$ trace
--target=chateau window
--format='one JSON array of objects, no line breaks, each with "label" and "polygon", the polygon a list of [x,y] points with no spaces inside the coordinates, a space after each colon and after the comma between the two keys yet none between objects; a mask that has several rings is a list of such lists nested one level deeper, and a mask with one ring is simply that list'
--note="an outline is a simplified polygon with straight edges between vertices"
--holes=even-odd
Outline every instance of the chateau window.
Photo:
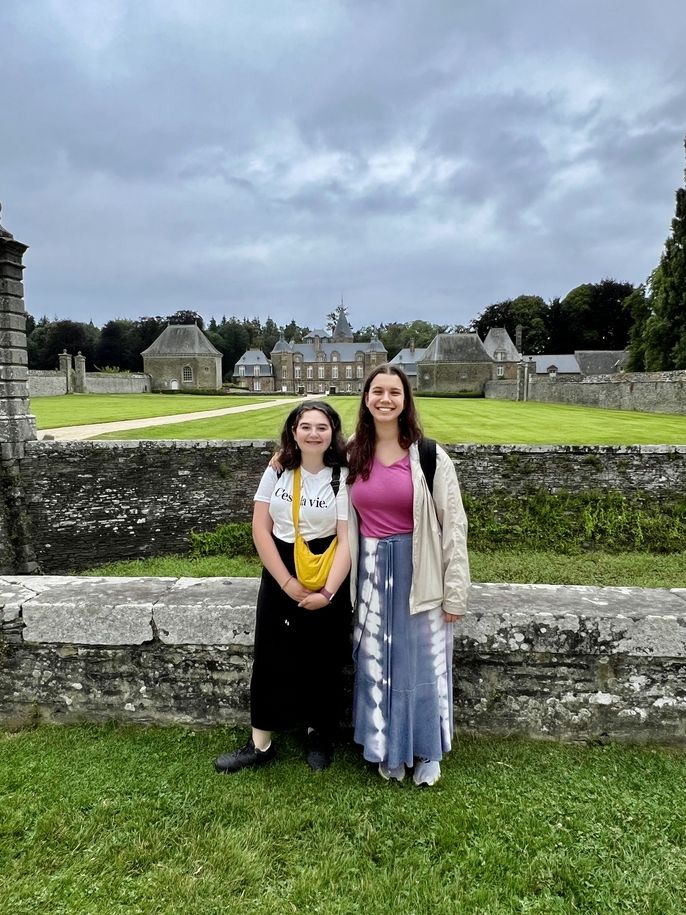
[{"label": "chateau window", "polygon": [[317,361],[322,362],[325,360],[325,354],[321,351],[317,353]]},{"label": "chateau window", "polygon": [[255,365],[254,368],[253,373],[254,377],[260,377],[260,366]]},{"label": "chateau window", "polygon": [[183,367],[182,372],[182,378],[183,382],[193,382],[193,371],[191,367],[187,365]]},{"label": "chateau window", "polygon": [[319,366],[318,369],[318,378],[320,379],[324,379],[325,377],[325,367],[323,366]]},{"label": "chateau window", "polygon": [[261,389],[261,383],[258,379],[253,382],[253,391],[259,392]]},{"label": "chateau window", "polygon": [[345,371],[345,377],[349,379],[352,378],[352,366],[346,366]]},{"label": "chateau window", "polygon": [[282,368],[282,377],[283,379],[287,379],[287,368],[288,367],[284,366]]},{"label": "chateau window", "polygon": [[338,379],[338,368],[339,367],[336,366],[332,367],[332,371],[331,375],[333,381]]},{"label": "chateau window", "polygon": [[325,385],[320,383],[318,387],[318,392],[320,393],[324,393],[325,389]]},{"label": "chateau window", "polygon": [[[310,365],[306,369],[306,376],[308,379],[312,379],[313,375],[313,369]],[[312,389],[309,385],[308,390]]]},{"label": "chateau window", "polygon": [[334,362],[338,362],[339,358],[339,354],[335,352],[331,354],[331,361]]},{"label": "chateau window", "polygon": [[301,375],[301,369],[299,365],[294,366],[294,375],[295,379],[300,379]]},{"label": "chateau window", "polygon": [[307,387],[307,391],[308,393],[312,393],[313,391],[313,387],[311,383],[308,383]]},{"label": "chateau window", "polygon": [[346,391],[349,393],[351,393],[351,385],[349,382],[346,386]]},{"label": "chateau window", "polygon": [[363,362],[364,360],[364,355],[363,353],[358,351],[356,354],[356,358],[357,362]]},{"label": "chateau window", "polygon": [[356,370],[356,377],[360,380],[363,376],[363,366],[361,365],[357,365]]}]

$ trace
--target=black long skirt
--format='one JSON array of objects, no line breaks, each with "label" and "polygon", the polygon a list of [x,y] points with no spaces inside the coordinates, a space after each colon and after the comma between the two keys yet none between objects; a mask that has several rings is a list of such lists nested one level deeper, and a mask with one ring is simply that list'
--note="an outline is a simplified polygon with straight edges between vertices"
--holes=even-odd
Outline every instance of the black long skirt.
[{"label": "black long skirt", "polygon": [[[343,668],[350,658],[350,644],[352,617],[348,579],[343,583],[329,605],[314,611],[302,609],[284,593],[269,572],[264,568],[258,595],[253,669],[251,683],[251,722],[253,727],[268,731],[312,727],[329,737],[334,737],[341,718],[343,693]],[[274,538],[274,542],[287,569],[294,575],[293,545]],[[307,542],[313,553],[323,552],[332,541],[331,537]]]}]

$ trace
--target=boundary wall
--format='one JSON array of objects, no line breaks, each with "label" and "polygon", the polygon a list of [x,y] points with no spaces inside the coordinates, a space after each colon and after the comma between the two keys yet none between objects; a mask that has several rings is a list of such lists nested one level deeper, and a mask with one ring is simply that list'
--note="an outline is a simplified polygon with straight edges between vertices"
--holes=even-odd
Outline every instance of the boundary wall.
[{"label": "boundary wall", "polygon": [[[137,723],[201,725],[248,724],[257,579],[130,579],[0,576],[0,725],[7,727],[42,722],[61,723],[119,721]],[[512,735],[578,740],[606,740],[686,746],[686,591],[495,584],[473,585],[465,621],[455,625],[455,713],[458,730],[483,735]]]},{"label": "boundary wall", "polygon": [[[251,520],[253,494],[275,446],[273,442],[260,441],[176,441],[26,442],[20,470],[25,515],[31,526],[33,547],[43,572],[61,574],[112,561],[187,550],[190,530],[207,531],[222,523]],[[464,492],[476,497],[498,491],[524,494],[541,488],[550,492],[604,490],[648,492],[656,499],[686,492],[686,446],[501,446],[447,445]],[[0,573],[18,570],[0,566]]]},{"label": "boundary wall", "polygon": [[686,414],[686,371],[649,373],[620,373],[605,375],[593,375],[575,378],[525,375],[526,393],[522,392],[522,379],[487,382],[485,386],[485,398],[515,400],[528,400],[539,402],[588,406],[620,410],[667,413]]}]

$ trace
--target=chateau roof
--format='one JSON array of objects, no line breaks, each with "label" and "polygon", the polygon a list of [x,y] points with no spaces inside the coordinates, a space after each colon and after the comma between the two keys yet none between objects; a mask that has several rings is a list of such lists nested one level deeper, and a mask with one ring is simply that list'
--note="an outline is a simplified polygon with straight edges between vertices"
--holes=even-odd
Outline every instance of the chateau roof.
[{"label": "chateau roof", "polygon": [[498,328],[491,328],[488,332],[483,342],[484,347],[490,356],[495,358],[495,352],[505,352],[505,359],[500,361],[517,362],[521,361],[521,356],[506,329],[500,327]]},{"label": "chateau roof", "polygon": [[436,336],[429,345],[420,361],[424,363],[430,362],[447,363],[492,363],[493,359],[486,350],[482,342],[476,333],[468,333],[454,334],[444,333]]},{"label": "chateau roof", "polygon": [[381,342],[377,340],[369,342],[343,343],[329,341],[320,343],[319,352],[313,343],[292,343],[279,347],[278,342],[271,354],[287,351],[301,356],[304,362],[316,362],[318,352],[324,355],[324,361],[330,362],[332,353],[338,353],[341,362],[354,362],[357,353],[379,352],[386,353],[385,348]]},{"label": "chateau roof", "polygon": [[314,340],[315,337],[318,337],[323,340],[327,339],[331,340],[331,333],[326,329],[314,329],[304,336],[303,340]]},{"label": "chateau roof", "polygon": [[526,357],[535,363],[537,374],[548,374],[552,369],[556,370],[558,374],[580,374],[580,367],[574,355],[570,354],[545,354]]},{"label": "chateau roof", "polygon": [[340,307],[338,313],[338,317],[333,335],[333,341],[344,341],[353,339],[352,329],[342,307]]},{"label": "chateau roof", "polygon": [[249,369],[258,366],[267,370],[266,374],[272,374],[272,365],[263,352],[259,349],[254,348],[246,351],[235,364],[233,374],[237,376],[239,365]]},{"label": "chateau roof", "polygon": [[397,366],[403,370],[407,376],[416,375],[417,371],[416,362],[423,358],[427,348],[414,348],[406,347],[401,350],[390,362],[389,364]]},{"label": "chateau roof", "polygon": [[195,324],[191,325],[168,325],[151,345],[140,354],[144,356],[167,357],[185,357],[203,355],[221,356],[220,351],[216,349],[200,329]]},{"label": "chateau roof", "polygon": [[628,352],[625,350],[613,351],[606,350],[590,351],[577,351],[574,352],[582,375],[603,374],[612,374],[617,372],[624,367],[628,358]]}]

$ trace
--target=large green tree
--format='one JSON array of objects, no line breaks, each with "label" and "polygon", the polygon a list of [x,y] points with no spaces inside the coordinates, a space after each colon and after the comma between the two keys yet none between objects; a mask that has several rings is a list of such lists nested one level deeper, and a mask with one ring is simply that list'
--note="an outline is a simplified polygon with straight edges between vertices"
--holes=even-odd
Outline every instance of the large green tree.
[{"label": "large green tree", "polygon": [[514,343],[515,342],[517,325],[521,325],[523,333],[523,351],[533,355],[552,351],[548,348],[549,340],[549,308],[542,297],[534,295],[521,295],[516,298],[502,301],[488,306],[470,323],[470,330],[476,331],[483,340],[490,329],[504,327]]},{"label": "large green tree", "polygon": [[29,367],[35,369],[57,369],[59,362],[59,355],[63,350],[75,356],[80,351],[86,358],[86,370],[93,370],[96,349],[101,331],[92,324],[65,320],[43,323],[39,322],[29,337],[27,343]]},{"label": "large green tree", "polygon": [[578,349],[597,350],[619,350],[625,348],[629,341],[632,317],[624,306],[625,300],[635,291],[633,285],[607,278],[598,283],[581,285],[573,289],[561,300],[553,300],[549,312],[549,353],[571,353]]},{"label": "large green tree", "polygon": [[[644,322],[645,345],[644,350],[645,369],[649,371],[661,371],[675,369],[686,369],[686,186],[676,191],[676,209],[671,228],[671,233],[665,243],[660,263],[651,275],[648,285],[650,313]],[[686,170],[683,178],[686,185]]]}]

